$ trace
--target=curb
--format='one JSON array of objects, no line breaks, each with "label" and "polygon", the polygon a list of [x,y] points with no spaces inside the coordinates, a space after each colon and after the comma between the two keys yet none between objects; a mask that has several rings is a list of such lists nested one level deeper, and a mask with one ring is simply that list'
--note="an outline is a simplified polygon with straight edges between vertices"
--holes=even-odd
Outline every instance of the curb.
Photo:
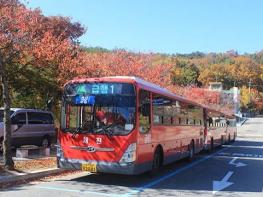
[{"label": "curb", "polygon": [[[67,170],[63,169],[60,169],[56,168],[57,169],[51,169],[43,171],[30,173],[29,174],[21,175],[11,175],[4,178],[0,178],[0,185],[5,184],[10,184],[19,181],[25,181],[43,177],[56,174],[61,173]],[[0,188],[1,190],[1,186]]]}]

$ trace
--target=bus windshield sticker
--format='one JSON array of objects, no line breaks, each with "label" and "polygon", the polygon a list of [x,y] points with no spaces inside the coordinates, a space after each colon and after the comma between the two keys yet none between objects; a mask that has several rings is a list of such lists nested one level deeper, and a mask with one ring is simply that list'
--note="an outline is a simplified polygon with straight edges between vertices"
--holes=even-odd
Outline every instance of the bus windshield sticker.
[{"label": "bus windshield sticker", "polygon": [[128,131],[133,129],[133,124],[125,124],[125,130],[129,130]]},{"label": "bus windshield sticker", "polygon": [[86,94],[86,89],[85,84],[80,84],[82,85],[77,86],[77,94]]},{"label": "bus windshield sticker", "polygon": [[86,96],[82,95],[77,95],[75,98],[75,104],[78,105],[83,104],[90,105],[94,105],[95,103],[95,96],[93,95]]}]

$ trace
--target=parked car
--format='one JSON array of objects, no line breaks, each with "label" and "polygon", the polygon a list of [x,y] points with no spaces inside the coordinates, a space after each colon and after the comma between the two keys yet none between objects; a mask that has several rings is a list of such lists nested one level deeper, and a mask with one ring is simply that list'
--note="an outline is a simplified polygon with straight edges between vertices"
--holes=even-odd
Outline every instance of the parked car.
[{"label": "parked car", "polygon": [[[11,146],[18,147],[24,145],[34,145],[46,147],[50,146],[51,142],[55,141],[56,137],[55,127],[53,114],[51,112],[35,109],[11,108],[11,123],[12,121],[11,129],[12,133],[11,142]],[[1,145],[3,140],[4,130],[4,124],[3,122],[4,112],[3,108],[0,108],[0,137]]]}]

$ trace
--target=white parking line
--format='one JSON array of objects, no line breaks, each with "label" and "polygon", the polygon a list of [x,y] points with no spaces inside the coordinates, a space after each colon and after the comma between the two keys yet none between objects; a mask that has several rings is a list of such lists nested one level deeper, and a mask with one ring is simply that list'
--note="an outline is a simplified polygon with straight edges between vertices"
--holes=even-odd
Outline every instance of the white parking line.
[{"label": "white parking line", "polygon": [[256,149],[263,149],[263,146],[248,146],[234,145],[223,145],[224,147],[235,148],[243,148]]},{"label": "white parking line", "polygon": [[111,194],[99,192],[90,191],[86,190],[82,190],[68,189],[59,187],[47,186],[33,186],[36,188],[47,190],[54,190],[58,191],[71,192],[83,194],[89,194],[102,196],[106,196],[115,197],[120,196],[120,194],[112,194],[111,192]]},{"label": "white parking line", "polygon": [[232,153],[222,152],[217,154],[220,156],[231,156],[236,157],[240,157],[244,158],[242,157],[251,158],[261,158],[259,159],[263,158],[263,155],[261,154],[257,154],[243,153]]}]

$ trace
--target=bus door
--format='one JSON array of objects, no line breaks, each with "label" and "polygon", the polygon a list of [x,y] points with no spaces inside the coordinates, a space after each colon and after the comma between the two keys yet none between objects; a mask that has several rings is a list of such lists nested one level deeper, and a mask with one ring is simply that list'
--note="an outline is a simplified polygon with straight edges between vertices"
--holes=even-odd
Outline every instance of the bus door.
[{"label": "bus door", "polygon": [[207,111],[204,107],[203,112],[203,119],[204,133],[204,143],[205,149],[208,143],[208,118]]},{"label": "bus door", "polygon": [[150,92],[142,89],[139,92],[138,113],[138,158],[139,162],[146,163],[144,162],[151,161],[152,153],[152,148],[151,143],[152,145],[151,126],[151,96]]}]

